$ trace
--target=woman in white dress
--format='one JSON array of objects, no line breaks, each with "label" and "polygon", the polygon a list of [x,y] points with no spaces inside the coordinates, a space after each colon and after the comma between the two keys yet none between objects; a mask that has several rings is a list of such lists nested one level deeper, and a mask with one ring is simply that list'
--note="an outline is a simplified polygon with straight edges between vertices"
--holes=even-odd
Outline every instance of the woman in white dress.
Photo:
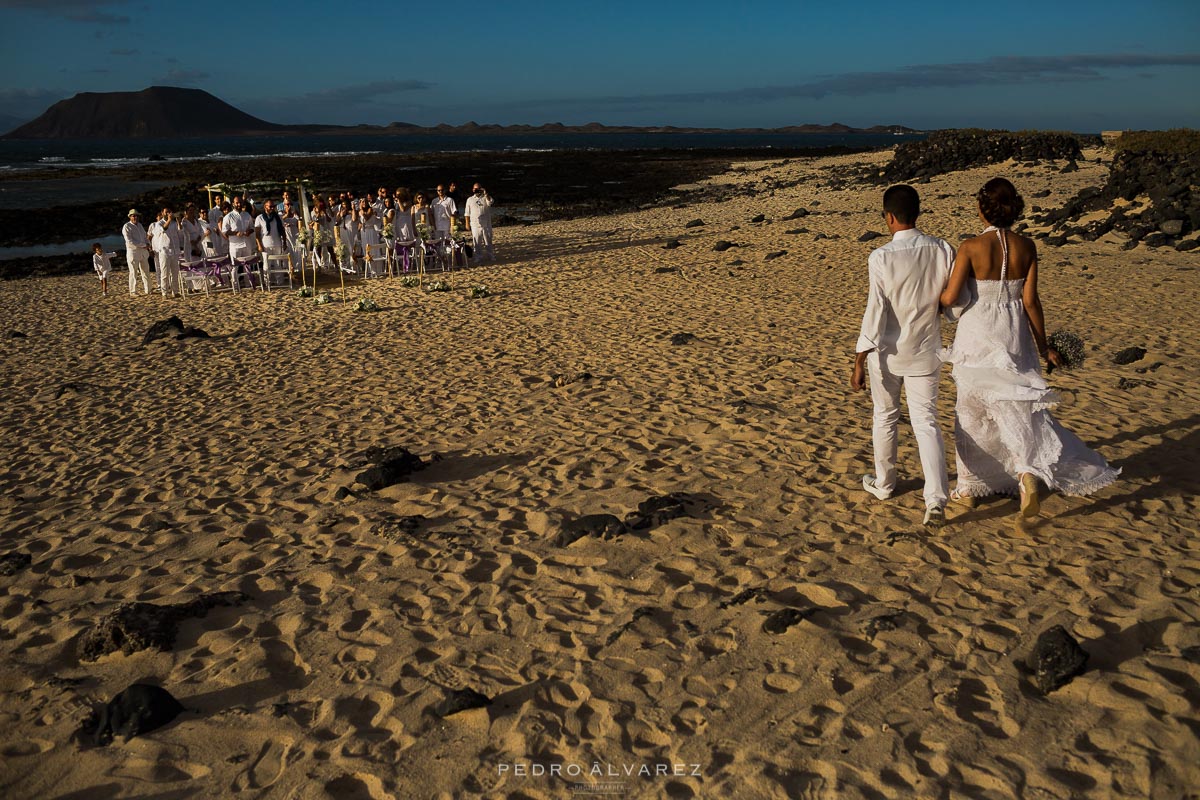
[{"label": "woman in white dress", "polygon": [[982,234],[962,243],[948,283],[940,299],[943,306],[954,306],[965,286],[973,301],[961,316],[952,347],[942,353],[942,360],[952,364],[957,390],[955,436],[958,477],[951,500],[964,500],[995,494],[1019,494],[1021,516],[1030,518],[1039,512],[1038,481],[1067,495],[1086,496],[1112,483],[1120,473],[1053,418],[1049,410],[1059,401],[1042,376],[1038,354],[1054,367],[1062,364],[1059,354],[1047,344],[1044,317],[1037,290],[1038,262],[1034,242],[1008,230],[1022,212],[1025,203],[1008,180],[994,177],[976,195],[980,218],[989,225]]},{"label": "woman in white dress", "polygon": [[364,274],[373,274],[377,268],[378,262],[383,251],[379,246],[382,241],[382,234],[383,222],[366,197],[359,202],[358,215],[358,234],[364,266]]}]

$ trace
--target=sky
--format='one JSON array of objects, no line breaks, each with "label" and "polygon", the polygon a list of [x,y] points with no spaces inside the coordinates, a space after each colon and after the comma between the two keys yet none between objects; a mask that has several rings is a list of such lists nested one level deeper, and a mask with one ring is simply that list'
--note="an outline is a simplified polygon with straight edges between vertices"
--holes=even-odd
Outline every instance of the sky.
[{"label": "sky", "polygon": [[1200,126],[1200,0],[1076,0],[994,3],[942,2],[777,2],[504,0],[478,3],[346,2],[225,3],[64,0],[0,0],[0,124],[31,120],[54,102],[79,92],[136,91],[155,84],[201,88],[245,111],[272,122],[341,124],[440,123],[667,125],[729,128],[841,123],[855,126],[895,124],[921,129],[960,127],[1094,131]]}]

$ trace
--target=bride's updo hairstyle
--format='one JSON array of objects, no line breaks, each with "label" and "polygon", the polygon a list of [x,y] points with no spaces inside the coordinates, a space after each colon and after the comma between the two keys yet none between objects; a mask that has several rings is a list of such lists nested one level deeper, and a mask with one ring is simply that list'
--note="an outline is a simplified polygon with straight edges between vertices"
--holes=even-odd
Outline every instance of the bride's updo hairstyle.
[{"label": "bride's updo hairstyle", "polygon": [[1006,179],[998,177],[990,180],[981,188],[977,195],[980,210],[984,217],[990,224],[1000,228],[1010,227],[1022,214],[1024,207],[1024,200],[1017,192],[1013,184]]}]

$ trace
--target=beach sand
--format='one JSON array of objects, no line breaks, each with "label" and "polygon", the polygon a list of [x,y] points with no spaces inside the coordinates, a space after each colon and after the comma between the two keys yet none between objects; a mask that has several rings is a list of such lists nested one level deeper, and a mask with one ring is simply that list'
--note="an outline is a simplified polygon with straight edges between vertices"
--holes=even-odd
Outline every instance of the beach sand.
[{"label": "beach sand", "polygon": [[[1083,368],[1051,376],[1066,399],[1056,416],[1125,472],[1094,498],[1043,497],[1041,517],[1018,526],[1011,498],[951,509],[949,526],[933,533],[921,529],[920,471],[911,431],[902,423],[898,496],[881,504],[860,489],[870,465],[870,397],[846,389],[866,290],[867,231],[882,231],[879,185],[827,182],[888,161],[889,153],[752,163],[703,183],[689,206],[497,230],[502,265],[449,274],[451,293],[424,293],[389,279],[350,286],[351,305],[319,305],[288,292],[130,299],[120,273],[107,300],[91,276],[0,283],[4,401],[0,406],[0,553],[29,553],[32,564],[0,578],[0,794],[14,798],[393,798],[458,797],[1036,798],[1200,796],[1197,457],[1200,452],[1200,302],[1196,253],[1121,248],[1121,237],[1041,249],[1041,289],[1050,331],[1070,329],[1088,343]],[[1009,163],[945,175],[921,185],[924,230],[952,241],[981,229],[970,198],[987,177],[1004,174],[1048,209],[1107,176],[1103,150],[1088,150],[1078,172]],[[122,602],[176,603],[216,591],[242,591],[245,600],[181,622],[173,647],[81,660],[79,636]],[[189,709],[164,729],[99,748],[71,739],[90,709],[136,681],[161,684]],[[559,544],[561,522],[583,514],[629,515],[650,495],[687,492],[686,515],[649,529]],[[1086,673],[1045,697],[1023,663],[1039,633],[1062,624],[1091,655]],[[435,461],[408,481],[372,492],[354,483],[369,446],[402,446]],[[139,344],[149,324],[173,314],[213,337]],[[492,704],[441,717],[446,696],[470,688]],[[955,388],[945,375],[940,412],[949,447]],[[1128,346],[1146,347],[1145,359],[1117,367],[1111,355]],[[353,313],[359,297],[374,297],[382,313]],[[730,184],[740,192],[722,203],[701,199]],[[467,299],[472,284],[487,284],[493,296]],[[426,517],[406,530],[397,517]]]}]

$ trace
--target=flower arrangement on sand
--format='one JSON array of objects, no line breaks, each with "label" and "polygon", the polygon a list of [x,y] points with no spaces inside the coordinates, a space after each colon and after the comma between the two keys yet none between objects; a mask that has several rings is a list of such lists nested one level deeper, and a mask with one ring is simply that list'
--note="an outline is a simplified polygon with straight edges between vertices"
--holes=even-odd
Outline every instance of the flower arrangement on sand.
[{"label": "flower arrangement on sand", "polygon": [[372,313],[381,311],[381,309],[374,299],[367,297],[359,298],[359,300],[354,307],[355,312],[367,312]]},{"label": "flower arrangement on sand", "polygon": [[491,295],[489,288],[485,285],[472,285],[468,291],[468,297],[474,299],[487,297]]},{"label": "flower arrangement on sand", "polygon": [[425,291],[430,292],[447,292],[451,291],[451,287],[449,283],[444,281],[433,281],[425,285]]},{"label": "flower arrangement on sand", "polygon": [[400,281],[400,285],[404,287],[419,287],[421,284],[421,280],[419,276],[415,275],[409,275],[401,278]]},{"label": "flower arrangement on sand", "polygon": [[1070,369],[1080,366],[1085,358],[1084,342],[1078,335],[1065,331],[1057,331],[1048,337],[1047,342],[1048,346],[1056,350],[1063,361],[1063,368]]},{"label": "flower arrangement on sand", "polygon": [[309,298],[314,296],[314,291],[313,287],[308,286],[304,286],[297,290],[297,296],[304,298]]},{"label": "flower arrangement on sand", "polygon": [[332,303],[334,298],[329,292],[322,292],[314,298],[315,305],[322,305]]}]

